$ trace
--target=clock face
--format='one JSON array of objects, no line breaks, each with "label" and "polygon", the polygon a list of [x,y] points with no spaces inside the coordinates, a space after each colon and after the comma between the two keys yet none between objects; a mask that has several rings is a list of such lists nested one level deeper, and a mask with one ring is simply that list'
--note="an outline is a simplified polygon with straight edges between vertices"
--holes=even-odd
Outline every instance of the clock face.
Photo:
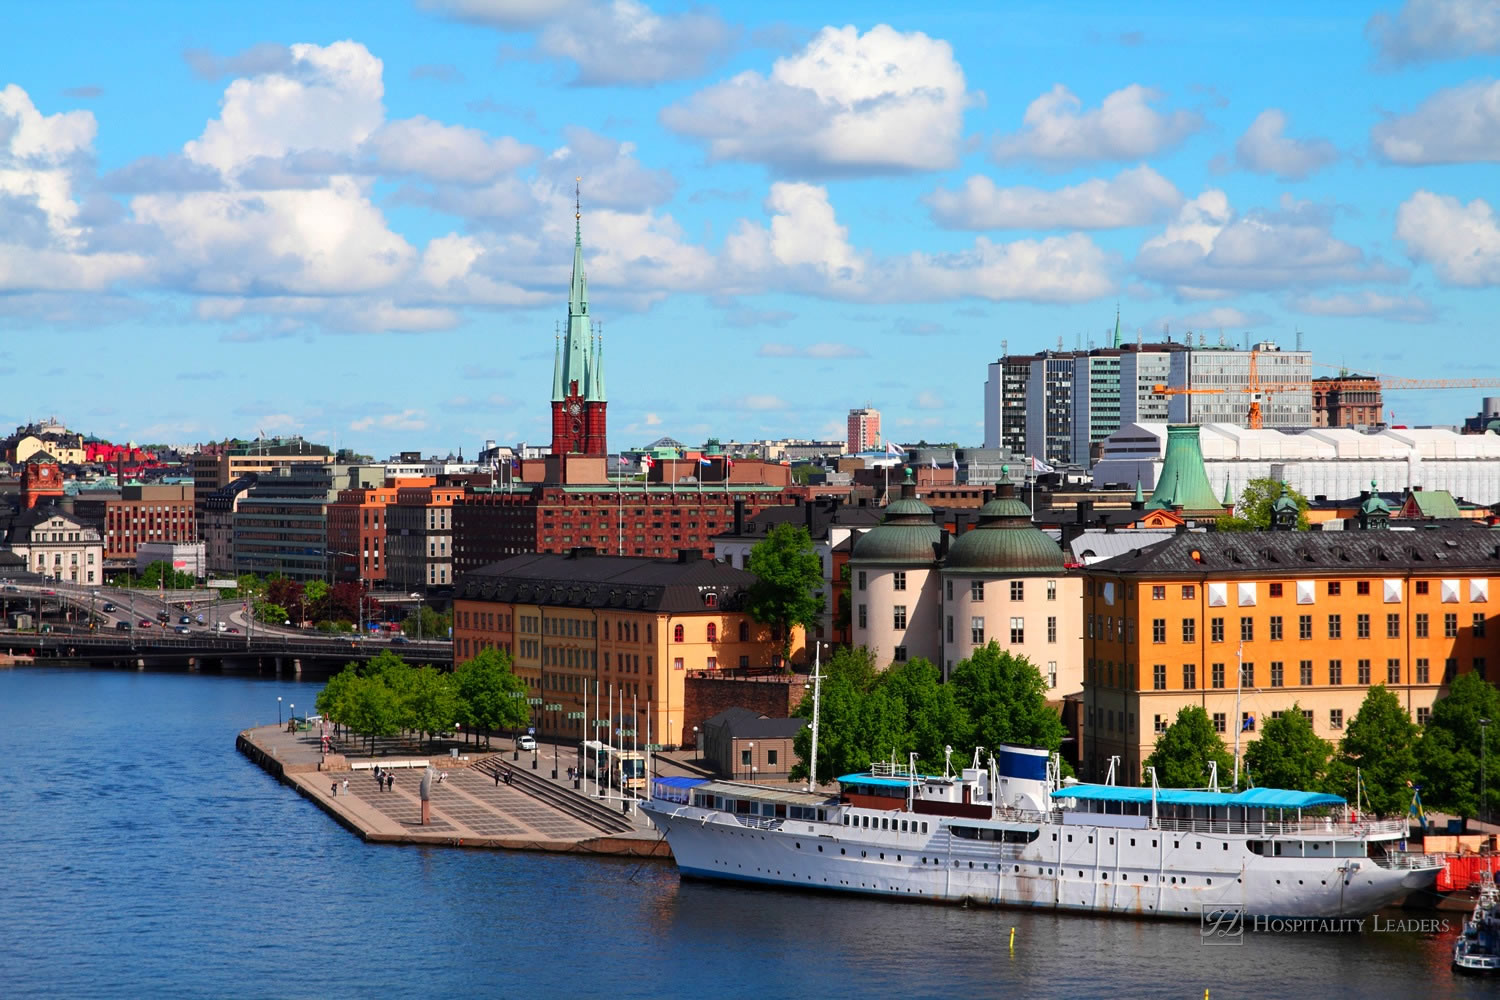
[{"label": "clock face", "polygon": [[574,400],[568,404],[568,409],[569,413],[575,416],[579,415],[581,411],[581,406],[578,401]]}]

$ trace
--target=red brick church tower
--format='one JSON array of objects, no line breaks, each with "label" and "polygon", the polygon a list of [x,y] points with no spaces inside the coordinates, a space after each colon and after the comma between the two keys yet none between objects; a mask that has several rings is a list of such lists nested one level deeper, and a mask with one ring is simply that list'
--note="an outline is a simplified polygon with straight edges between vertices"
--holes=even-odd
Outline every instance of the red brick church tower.
[{"label": "red brick church tower", "polygon": [[555,348],[554,374],[552,400],[552,455],[577,454],[591,456],[607,456],[606,431],[606,398],[602,350],[602,336],[595,333],[588,315],[587,286],[582,258],[581,237],[581,210],[575,204],[575,243],[566,332]]},{"label": "red brick church tower", "polygon": [[44,499],[60,499],[64,496],[63,479],[60,468],[56,461],[48,452],[37,452],[28,459],[24,466],[20,486],[21,505],[24,510],[33,508]]}]

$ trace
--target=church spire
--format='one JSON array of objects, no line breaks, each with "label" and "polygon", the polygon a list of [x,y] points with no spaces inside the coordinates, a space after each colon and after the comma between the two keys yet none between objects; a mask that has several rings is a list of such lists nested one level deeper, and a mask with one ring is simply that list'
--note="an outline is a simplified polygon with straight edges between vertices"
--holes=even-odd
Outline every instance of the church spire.
[{"label": "church spire", "polygon": [[1117,303],[1116,319],[1113,338],[1113,348],[1118,349],[1122,347],[1122,341],[1120,329],[1120,316],[1118,304]]},{"label": "church spire", "polygon": [[587,399],[592,402],[602,402],[607,400],[604,376],[602,322],[597,326],[597,334],[593,340],[592,359],[590,365],[590,384]]},{"label": "church spire", "polygon": [[560,342],[560,334],[555,323],[554,369],[552,401],[561,402],[565,397],[565,383],[562,362],[562,358]]},{"label": "church spire", "polygon": [[583,396],[589,392],[589,327],[586,278],[583,261],[581,238],[581,187],[575,189],[575,242],[568,310],[568,322],[562,345],[562,380],[563,394],[562,398],[576,394]]}]

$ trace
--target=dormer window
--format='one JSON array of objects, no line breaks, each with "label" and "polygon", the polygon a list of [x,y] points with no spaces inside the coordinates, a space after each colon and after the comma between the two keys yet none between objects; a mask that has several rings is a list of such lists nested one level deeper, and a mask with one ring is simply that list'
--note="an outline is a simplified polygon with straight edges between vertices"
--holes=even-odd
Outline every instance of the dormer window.
[{"label": "dormer window", "polygon": [[705,607],[710,608],[717,608],[719,595],[715,592],[706,592],[703,596]]}]

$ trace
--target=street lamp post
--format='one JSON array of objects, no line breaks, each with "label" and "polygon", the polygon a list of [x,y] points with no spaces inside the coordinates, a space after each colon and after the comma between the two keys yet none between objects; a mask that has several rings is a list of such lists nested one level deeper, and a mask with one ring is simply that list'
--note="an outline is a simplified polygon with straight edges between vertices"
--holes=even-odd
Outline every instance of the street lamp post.
[{"label": "street lamp post", "polygon": [[1487,824],[1487,776],[1486,771],[1487,749],[1487,728],[1491,720],[1483,717],[1479,720],[1481,731],[1481,776],[1480,799],[1480,818],[1482,824]]},{"label": "street lamp post", "polygon": [[416,606],[417,640],[420,644],[422,640],[422,621],[420,613],[422,608],[422,595],[416,592],[412,592],[409,596],[417,602]]},{"label": "street lamp post", "polygon": [[755,743],[752,741],[748,743],[748,748],[751,764],[751,773],[753,777],[754,763],[754,753]]},{"label": "street lamp post", "polygon": [[282,696],[277,696],[278,708],[278,724],[279,728],[283,724],[282,711],[282,703],[283,699]]},{"label": "street lamp post", "polygon": [[289,721],[295,722],[295,703],[289,703]]}]

